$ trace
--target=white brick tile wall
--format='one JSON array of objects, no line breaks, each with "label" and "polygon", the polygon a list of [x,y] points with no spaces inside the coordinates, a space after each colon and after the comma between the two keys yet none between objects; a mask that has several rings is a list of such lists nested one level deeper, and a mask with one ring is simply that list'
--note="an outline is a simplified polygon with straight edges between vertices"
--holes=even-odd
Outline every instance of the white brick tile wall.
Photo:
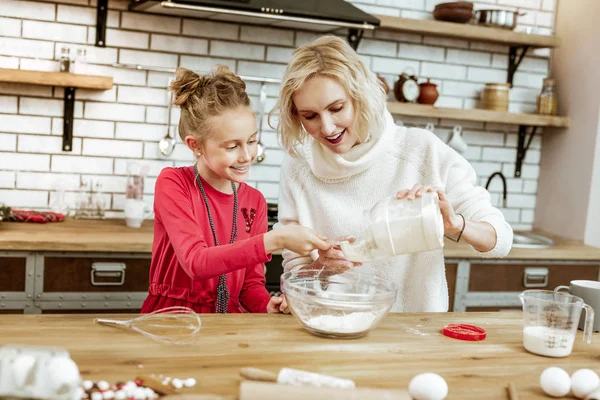
[{"label": "white brick tile wall", "polygon": [[[113,171],[113,159],[111,158],[88,157],[64,155],[53,155],[52,157],[51,172],[78,173],[103,174],[111,174]],[[86,140],[93,140],[91,139],[83,139]]]},{"label": "white brick tile wall", "polygon": [[98,103],[88,102],[86,105],[84,117],[87,119],[95,119],[116,121],[144,122],[145,107],[138,105],[132,105],[109,103]]},{"label": "white brick tile wall", "polygon": [[371,67],[374,72],[387,73],[397,75],[405,71],[414,71],[416,74],[419,70],[419,62],[416,61],[399,59],[389,58],[373,57],[373,61]]},{"label": "white brick tile wall", "polygon": [[264,60],[265,54],[265,45],[260,45],[223,41],[217,40],[211,41],[210,54],[211,56],[224,57],[230,57],[235,54],[237,58],[243,59]]},{"label": "white brick tile wall", "polygon": [[25,135],[21,134],[18,138],[18,144],[17,151],[24,153],[60,154],[62,153],[67,154],[81,154],[81,143],[82,139],[78,138],[73,138],[72,152],[62,152],[62,137],[52,136],[47,136]]},{"label": "white brick tile wall", "polygon": [[[173,167],[173,161],[167,160],[166,161],[160,160],[149,160],[141,159],[135,160],[127,159],[115,159],[115,166],[114,175],[127,175],[127,169],[128,163],[135,163],[148,165],[149,169],[147,176],[153,177],[157,177],[162,169],[166,167]],[[190,165],[189,162],[184,165]]]},{"label": "white brick tile wall", "polygon": [[43,171],[49,171],[50,159],[50,155],[32,154],[10,153],[0,153],[0,170]]},{"label": "white brick tile wall", "polygon": [[[45,20],[51,21],[55,19],[56,9],[56,4],[47,4],[31,1],[3,0],[1,12],[2,16],[20,18],[28,19]],[[35,13],[31,11],[35,9]]]},{"label": "white brick tile wall", "polygon": [[534,195],[524,194],[512,194],[509,196],[507,196],[507,206],[511,208],[528,208],[532,209],[535,208],[536,197]]},{"label": "white brick tile wall", "polygon": [[83,26],[71,25],[59,23],[55,23],[34,21],[30,21],[24,20],[23,25],[22,34],[24,38],[39,39],[45,40],[60,41],[76,43],[86,43],[87,33],[87,28]]},{"label": "white brick tile wall", "polygon": [[294,48],[277,47],[273,46],[267,46],[267,52],[266,61],[281,63],[288,63],[291,59]]},{"label": "white brick tile wall", "polygon": [[181,29],[181,18],[158,15],[142,14],[137,13],[123,12],[121,15],[121,24],[122,28],[136,30],[155,32],[162,32],[176,34],[180,33]]},{"label": "white brick tile wall", "polygon": [[[500,210],[505,217],[508,223],[519,223],[520,221],[520,210],[516,209],[500,208]],[[501,200],[497,201],[495,205],[498,207],[502,207],[502,200],[500,199]]]},{"label": "white brick tile wall", "polygon": [[447,53],[446,60],[448,62],[456,64],[463,64],[477,66],[490,66],[491,62],[491,56],[489,52],[478,52],[469,50],[465,50],[449,49]]},{"label": "white brick tile wall", "polygon": [[80,183],[80,175],[76,174],[58,174],[48,173],[26,172],[16,172],[16,188],[21,189],[50,190],[57,190],[60,186],[65,190],[78,190]]},{"label": "white brick tile wall", "polygon": [[0,96],[0,113],[16,113],[17,111],[17,97],[11,96]]},{"label": "white brick tile wall", "polygon": [[259,43],[272,44],[275,37],[277,38],[277,43],[281,45],[286,45],[291,46],[294,42],[294,31],[279,29],[242,25],[240,32],[240,38],[242,41]]},{"label": "white brick tile wall", "polygon": [[401,11],[397,9],[388,7],[369,5],[357,3],[355,6],[368,13],[384,15],[398,17],[401,15]]},{"label": "white brick tile wall", "polygon": [[538,193],[537,192],[537,181],[529,180],[524,180],[523,185],[523,193],[532,194]]},{"label": "white brick tile wall", "polygon": [[0,188],[11,189],[15,187],[15,175],[16,175],[14,171],[0,171]]},{"label": "white brick tile wall", "polygon": [[360,43],[358,49],[360,54],[376,55],[378,56],[395,57],[397,53],[397,48],[398,46],[396,42],[368,39],[363,39]]},{"label": "white brick tile wall", "polygon": [[465,48],[465,49],[469,47],[469,42],[465,40],[445,38],[432,36],[425,36],[423,42],[426,44],[444,47],[455,48]]},{"label": "white brick tile wall", "polygon": [[238,39],[239,31],[239,25],[237,24],[208,21],[184,19],[183,22],[183,27],[182,31],[184,35],[212,38],[230,39],[233,40]]},{"label": "white brick tile wall", "polygon": [[458,80],[466,77],[467,68],[464,66],[451,65],[439,63],[435,63],[423,62],[421,66],[421,77],[438,78],[444,78]]},{"label": "white brick tile wall", "polygon": [[208,54],[208,41],[205,39],[197,39],[166,35],[151,34],[151,43],[150,48],[153,50],[165,51],[175,53],[198,54]]},{"label": "white brick tile wall", "polygon": [[[120,139],[124,139],[146,141],[157,141],[164,137],[167,132],[166,125],[144,124],[136,123],[116,122],[116,138]],[[174,130],[172,130],[172,134],[174,134]]]},{"label": "white brick tile wall", "polygon": [[442,47],[419,45],[413,44],[400,43],[398,51],[398,57],[410,59],[426,60],[431,61],[438,61],[443,62],[445,57],[445,49]]},{"label": "white brick tile wall", "polygon": [[0,151],[16,151],[17,135],[15,134],[4,133],[0,133]]},{"label": "white brick tile wall", "polygon": [[50,134],[51,119],[46,117],[38,117],[14,115],[0,114],[0,130],[5,132],[22,133]]},{"label": "white brick tile wall", "polygon": [[[149,41],[150,35],[146,33],[127,31],[123,31],[115,29],[107,29],[106,34],[106,42],[122,48],[130,48],[147,49],[149,46]],[[95,43],[95,32],[90,32],[88,43]]]},{"label": "white brick tile wall", "polygon": [[282,79],[286,66],[283,64],[272,64],[255,62],[247,61],[239,61],[237,73],[241,75],[260,76],[269,78]]},{"label": "white brick tile wall", "polygon": [[82,154],[88,156],[124,157],[131,158],[138,158],[142,156],[143,150],[143,144],[135,141],[123,141],[100,139],[85,138],[83,142]]},{"label": "white brick tile wall", "polygon": [[[166,133],[167,95],[165,88],[173,74],[113,68],[113,62],[143,64],[172,68],[183,66],[201,72],[211,71],[216,64],[224,64],[238,74],[280,78],[295,47],[319,38],[319,33],[128,12],[128,0],[110,0],[106,48],[94,47],[96,0],[2,0],[0,8],[0,67],[39,70],[57,70],[61,47],[69,46],[73,55],[80,46],[87,49],[87,63],[79,66],[81,72],[114,77],[115,87],[106,91],[78,89],[74,125],[74,152],[62,152],[62,89],[43,86],[0,83],[0,188],[21,193],[42,193],[39,209],[54,199],[54,180],[66,181],[69,201],[76,198],[79,181],[93,179],[102,183],[110,209],[108,215],[121,217],[127,162],[147,163],[151,169],[145,190],[146,200],[151,201],[156,177],[163,167],[190,165],[193,158],[184,143],[178,142],[171,156],[165,158],[158,152],[157,143]],[[359,48],[361,59],[374,71],[383,75],[391,86],[401,72],[416,73],[421,80],[432,78],[440,93],[436,107],[479,107],[479,94],[485,81],[505,81],[508,47],[504,45],[381,30],[366,32]],[[516,155],[517,126],[413,117],[396,115],[394,119],[421,127],[430,121],[436,125],[436,135],[446,142],[454,124],[462,125],[469,148],[463,155],[477,171],[479,183],[484,185],[490,174],[501,170],[507,175],[510,204],[502,211],[515,227],[530,228],[532,224],[541,149],[541,134],[535,137],[522,168],[523,178],[513,178]],[[533,110],[542,81],[548,73],[548,52],[534,51],[525,57],[515,78],[515,86],[511,92],[510,110]],[[264,163],[253,166],[249,183],[260,190],[269,201],[277,201],[279,168],[284,156],[274,131],[266,126],[261,140],[268,150]],[[431,20],[431,10],[440,0],[350,0],[369,12]],[[538,25],[544,29],[552,27],[554,0],[524,0],[529,16],[520,20],[521,27]],[[521,0],[478,0],[475,7],[514,6]],[[246,86],[254,105],[257,101],[260,84],[251,82]],[[279,88],[277,84],[268,84],[269,108],[276,100]],[[490,187],[494,200],[500,207],[500,180],[495,180]],[[173,134],[177,134],[179,110],[176,106],[172,112]]]},{"label": "white brick tile wall", "polygon": [[164,89],[127,86],[119,86],[117,101],[121,103],[141,104],[150,105],[168,105],[168,92]]},{"label": "white brick tile wall", "polygon": [[14,69],[18,69],[19,67],[19,59],[15,57],[12,57],[0,56],[0,68]]},{"label": "white brick tile wall", "polygon": [[59,67],[59,62],[55,61],[35,59],[21,59],[20,65],[20,69],[27,70],[43,71],[54,72],[58,72],[60,68]]},{"label": "white brick tile wall", "polygon": [[48,191],[19,190],[6,190],[0,190],[0,197],[3,203],[16,209],[29,208],[44,208],[48,203]]},{"label": "white brick tile wall", "polygon": [[485,83],[488,82],[505,82],[507,77],[507,72],[504,70],[483,68],[477,67],[468,67],[467,77],[468,81]]},{"label": "white brick tile wall", "polygon": [[161,67],[173,68],[177,67],[178,56],[172,54],[144,51],[124,50],[120,50],[119,57],[119,62],[129,64],[138,64]]},{"label": "white brick tile wall", "polygon": [[208,72],[212,71],[213,67],[217,65],[224,65],[228,66],[230,70],[240,73],[236,69],[236,64],[235,60],[219,58],[205,57],[185,56],[181,56],[180,66],[193,70],[197,72]]},{"label": "white brick tile wall", "polygon": [[19,37],[21,33],[21,21],[17,19],[4,18],[0,18],[0,36],[8,36]]},{"label": "white brick tile wall", "polygon": [[87,25],[96,25],[96,10],[92,8],[86,7],[81,7],[62,5],[59,4],[57,7],[57,16],[56,20],[59,22],[69,23],[73,23]]},{"label": "white brick tile wall", "polygon": [[38,58],[51,59],[54,53],[53,48],[54,46],[52,42],[4,37],[0,37],[0,55],[19,57],[25,57]]}]

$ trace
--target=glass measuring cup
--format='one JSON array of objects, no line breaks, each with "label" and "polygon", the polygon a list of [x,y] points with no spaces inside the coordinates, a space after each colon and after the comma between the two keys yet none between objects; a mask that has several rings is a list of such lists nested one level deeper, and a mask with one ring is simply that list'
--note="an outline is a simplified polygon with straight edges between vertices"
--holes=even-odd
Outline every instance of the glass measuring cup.
[{"label": "glass measuring cup", "polygon": [[571,354],[582,309],[586,311],[583,340],[587,344],[591,343],[594,314],[593,309],[580,298],[567,293],[544,290],[526,290],[519,294],[523,307],[523,317],[524,323],[523,334],[524,348],[532,353],[550,357],[565,357]]}]

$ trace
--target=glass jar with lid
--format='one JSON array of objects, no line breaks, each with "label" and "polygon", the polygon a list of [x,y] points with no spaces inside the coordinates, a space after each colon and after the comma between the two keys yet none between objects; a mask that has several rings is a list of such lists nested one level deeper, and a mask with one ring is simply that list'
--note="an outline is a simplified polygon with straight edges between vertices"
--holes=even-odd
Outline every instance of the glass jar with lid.
[{"label": "glass jar with lid", "polygon": [[551,78],[547,78],[543,80],[543,87],[541,92],[538,97],[537,104],[538,113],[548,115],[556,115],[557,111],[557,101],[555,95],[555,80]]}]

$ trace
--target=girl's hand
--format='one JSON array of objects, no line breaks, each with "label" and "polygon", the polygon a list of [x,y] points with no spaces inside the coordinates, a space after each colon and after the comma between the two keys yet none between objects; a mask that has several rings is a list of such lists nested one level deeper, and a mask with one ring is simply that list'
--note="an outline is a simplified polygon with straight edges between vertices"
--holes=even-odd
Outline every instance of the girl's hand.
[{"label": "girl's hand", "polygon": [[327,273],[332,274],[330,275],[340,274],[353,267],[361,266],[363,263],[348,261],[345,257],[338,242],[343,241],[348,241],[352,244],[357,239],[353,237],[343,237],[336,241],[328,241],[332,245],[330,249],[326,250],[318,250],[319,258],[312,263],[304,268],[307,269],[322,269]]},{"label": "girl's hand", "polygon": [[405,199],[414,200],[415,198],[422,197],[423,193],[434,192],[438,193],[440,210],[443,218],[444,226],[444,234],[455,236],[459,234],[463,225],[463,219],[458,215],[455,212],[452,205],[443,190],[439,188],[428,186],[424,186],[420,184],[415,184],[411,190],[406,189],[400,190],[396,195],[396,199]]},{"label": "girl's hand", "polygon": [[285,298],[285,294],[280,296],[272,296],[267,306],[267,313],[276,313],[291,314]]},{"label": "girl's hand", "polygon": [[312,250],[317,249],[325,251],[331,248],[331,244],[327,243],[323,238],[310,228],[298,225],[286,225],[267,232],[264,236],[265,248],[267,255],[276,250],[283,249],[288,249],[300,255],[308,255]]}]

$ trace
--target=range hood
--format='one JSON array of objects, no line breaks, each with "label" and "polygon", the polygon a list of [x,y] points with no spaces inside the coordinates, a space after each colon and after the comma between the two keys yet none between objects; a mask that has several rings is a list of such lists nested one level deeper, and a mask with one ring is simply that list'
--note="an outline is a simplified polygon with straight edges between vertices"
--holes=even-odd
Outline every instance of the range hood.
[{"label": "range hood", "polygon": [[364,12],[353,5],[343,0],[132,0],[129,6],[130,10],[213,20],[251,24],[283,28],[303,29],[325,33],[332,32],[341,28],[351,29],[351,35],[362,36],[359,31],[372,30],[380,25],[380,20]]}]

